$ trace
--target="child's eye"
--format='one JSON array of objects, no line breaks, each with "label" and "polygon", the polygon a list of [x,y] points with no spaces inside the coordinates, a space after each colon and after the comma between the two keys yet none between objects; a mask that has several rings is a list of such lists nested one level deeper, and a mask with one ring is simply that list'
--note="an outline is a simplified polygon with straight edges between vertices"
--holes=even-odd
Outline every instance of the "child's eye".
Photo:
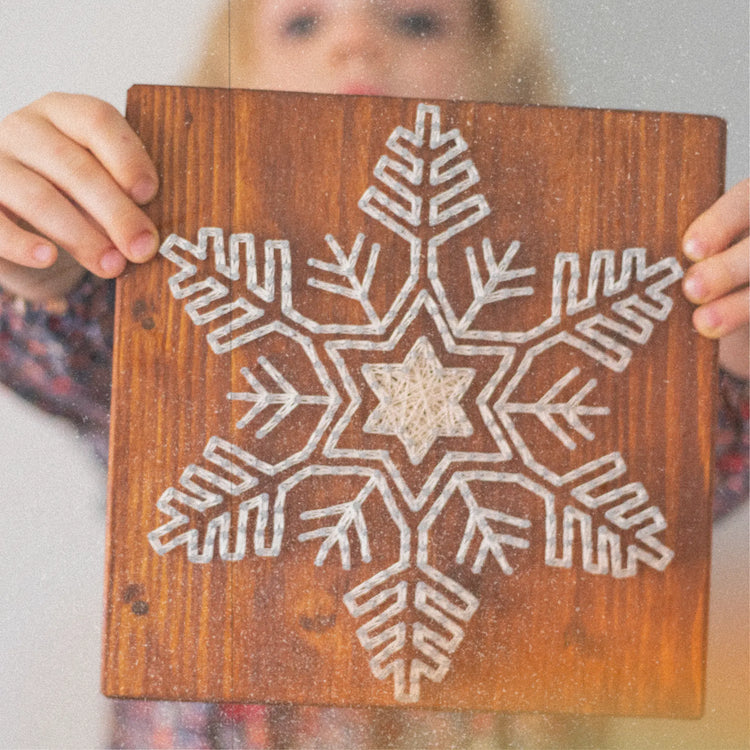
[{"label": "child's eye", "polygon": [[319,17],[311,13],[305,13],[291,17],[283,25],[283,31],[285,35],[294,38],[303,38],[311,36],[319,22]]},{"label": "child's eye", "polygon": [[397,15],[395,21],[397,31],[407,37],[423,39],[437,36],[443,32],[443,23],[440,17],[431,11],[413,11]]}]

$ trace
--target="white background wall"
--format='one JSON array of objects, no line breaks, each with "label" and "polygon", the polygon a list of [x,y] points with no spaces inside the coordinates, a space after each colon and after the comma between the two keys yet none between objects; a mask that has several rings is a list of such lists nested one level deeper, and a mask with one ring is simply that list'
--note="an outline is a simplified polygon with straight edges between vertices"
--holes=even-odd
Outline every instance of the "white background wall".
[{"label": "white background wall", "polygon": [[[106,701],[98,695],[104,523],[104,477],[85,448],[66,425],[40,414],[9,393],[0,390],[0,500],[3,547],[0,556],[0,747],[96,747],[103,743]],[[746,0],[618,0],[612,3],[584,0],[542,1],[550,22],[550,42],[560,62],[571,105],[701,112],[723,116],[729,123],[728,184],[748,175],[748,12]],[[133,83],[180,83],[213,2],[203,0],[0,0],[0,117],[50,90],[90,93],[123,108],[127,89]],[[748,519],[747,508],[716,529],[707,717],[699,722],[617,721],[617,735],[622,748],[651,747],[746,748],[748,679]]]}]

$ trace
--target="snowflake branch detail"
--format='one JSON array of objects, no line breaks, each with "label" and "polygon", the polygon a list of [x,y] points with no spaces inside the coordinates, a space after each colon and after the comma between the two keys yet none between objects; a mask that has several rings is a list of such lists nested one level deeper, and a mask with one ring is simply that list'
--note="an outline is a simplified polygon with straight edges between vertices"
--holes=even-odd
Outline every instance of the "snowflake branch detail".
[{"label": "snowflake branch detail", "polygon": [[363,562],[371,562],[371,557],[367,527],[362,510],[363,505],[377,485],[372,477],[365,485],[353,501],[323,508],[306,511],[300,514],[301,520],[314,520],[339,515],[339,520],[335,525],[323,527],[299,534],[298,541],[306,541],[321,537],[325,538],[316,557],[315,564],[321,566],[332,548],[337,545],[340,551],[342,567],[348,571],[351,567],[351,556],[349,538],[349,530],[353,527],[356,532]]},{"label": "snowflake branch detail", "polygon": [[313,258],[308,259],[308,264],[313,267],[326,272],[340,276],[348,281],[349,287],[322,281],[316,278],[308,278],[308,285],[336,295],[343,296],[359,302],[370,324],[378,329],[382,328],[382,321],[376,312],[369,299],[369,292],[373,280],[380,247],[379,243],[373,243],[364,276],[360,282],[356,272],[356,267],[365,239],[365,235],[361,233],[356,238],[348,257],[333,236],[328,233],[326,240],[338,263],[329,263]]},{"label": "snowflake branch detail", "polygon": [[505,533],[494,532],[489,521],[499,522],[517,529],[528,529],[531,525],[530,521],[507,514],[501,511],[480,507],[466,482],[462,481],[459,486],[470,516],[455,560],[462,565],[465,561],[470,545],[478,532],[482,537],[479,549],[472,567],[472,572],[477,574],[482,571],[488,552],[492,554],[505,575],[511,575],[513,570],[504,553],[504,545],[520,549],[528,549],[529,545],[528,539]]},{"label": "snowflake branch detail", "polygon": [[484,259],[488,274],[487,282],[483,283],[473,248],[467,247],[466,252],[474,298],[469,307],[455,327],[456,333],[461,336],[469,329],[479,313],[486,305],[502,301],[511,297],[528,296],[533,295],[534,291],[533,287],[527,286],[507,287],[507,282],[536,274],[536,267],[531,267],[509,270],[509,267],[520,247],[520,241],[512,241],[500,262],[496,261],[490,239],[485,237],[482,242]]},{"label": "snowflake branch detail", "polygon": [[237,423],[236,428],[242,429],[266,408],[272,405],[280,405],[278,409],[271,419],[256,432],[256,436],[259,440],[265,437],[299,406],[304,404],[330,406],[332,397],[325,395],[301,395],[289,382],[265,357],[261,356],[257,360],[261,366],[280,388],[280,392],[271,393],[248,368],[242,368],[241,372],[254,392],[229,392],[226,399],[256,403]]},{"label": "snowflake branch detail", "polygon": [[562,417],[574,431],[589,441],[594,440],[594,434],[582,423],[581,416],[606,415],[610,413],[609,407],[597,406],[587,406],[583,404],[584,398],[597,386],[597,380],[592,378],[566,402],[555,402],[554,400],[581,372],[580,368],[574,367],[553,385],[537,402],[529,404],[508,402],[508,393],[503,394],[495,405],[495,411],[501,419],[512,414],[533,414],[568,450],[573,450],[577,447],[575,442],[555,421],[555,417]]}]

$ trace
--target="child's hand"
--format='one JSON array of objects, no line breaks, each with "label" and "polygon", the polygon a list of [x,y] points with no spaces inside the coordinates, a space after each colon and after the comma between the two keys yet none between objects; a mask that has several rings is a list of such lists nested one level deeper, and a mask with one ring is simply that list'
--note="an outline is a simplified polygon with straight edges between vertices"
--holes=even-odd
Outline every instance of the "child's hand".
[{"label": "child's hand", "polygon": [[140,140],[115,108],[102,101],[81,95],[50,94],[0,121],[0,285],[29,299],[40,300],[68,292],[86,269],[101,277],[112,278],[124,271],[127,261],[142,262],[151,258],[159,247],[155,226],[137,206],[153,199],[158,187],[157,173]]},{"label": "child's hand", "polygon": [[736,375],[747,378],[750,367],[748,360],[748,328],[750,297],[748,286],[750,259],[748,233],[750,225],[750,181],[746,180],[732,188],[690,225],[683,239],[683,248],[686,256],[695,262],[685,276],[683,288],[688,299],[699,306],[694,312],[693,323],[698,332],[710,338],[720,338],[720,361],[725,368]]}]

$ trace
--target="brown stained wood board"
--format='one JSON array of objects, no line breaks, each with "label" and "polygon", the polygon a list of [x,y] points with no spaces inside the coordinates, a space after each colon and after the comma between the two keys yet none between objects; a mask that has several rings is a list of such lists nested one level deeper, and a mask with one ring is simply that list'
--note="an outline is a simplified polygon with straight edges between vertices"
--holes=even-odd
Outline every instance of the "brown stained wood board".
[{"label": "brown stained wood board", "polygon": [[691,220],[721,193],[724,123],[714,118],[674,114],[502,106],[497,104],[137,86],[129,94],[128,115],[160,170],[161,192],[150,210],[164,240],[157,260],[128,270],[118,283],[109,504],[109,560],[103,683],[107,695],[169,699],[678,716],[698,716],[702,709],[711,511],[715,349],[690,328],[691,307],[681,296],[679,239]]}]

